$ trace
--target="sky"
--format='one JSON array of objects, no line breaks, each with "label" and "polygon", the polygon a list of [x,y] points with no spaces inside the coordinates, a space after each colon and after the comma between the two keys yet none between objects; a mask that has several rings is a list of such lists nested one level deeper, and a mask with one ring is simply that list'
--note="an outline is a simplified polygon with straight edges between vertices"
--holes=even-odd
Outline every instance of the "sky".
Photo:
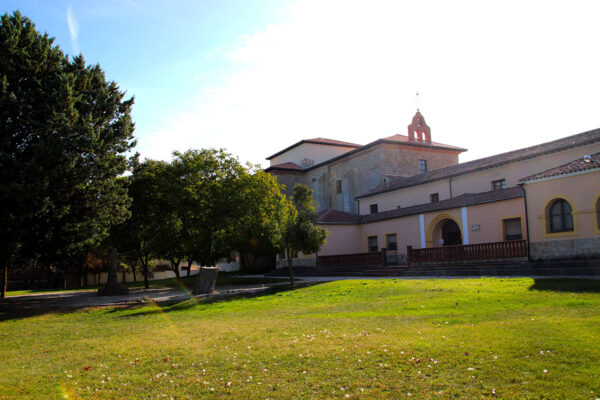
[{"label": "sky", "polygon": [[136,101],[133,110],[137,148],[142,157],[169,160],[173,151],[194,148],[224,148],[244,161],[269,166],[265,158],[302,139],[322,137],[362,144],[399,133],[404,135],[418,106],[432,130],[432,141],[468,148],[459,158],[462,162],[541,143],[600,127],[600,23],[600,3],[596,1],[467,1],[234,0],[5,0],[0,3],[0,14],[18,9],[35,23],[38,31],[49,33],[64,52],[72,56],[81,53],[89,64],[99,64],[107,76]]}]

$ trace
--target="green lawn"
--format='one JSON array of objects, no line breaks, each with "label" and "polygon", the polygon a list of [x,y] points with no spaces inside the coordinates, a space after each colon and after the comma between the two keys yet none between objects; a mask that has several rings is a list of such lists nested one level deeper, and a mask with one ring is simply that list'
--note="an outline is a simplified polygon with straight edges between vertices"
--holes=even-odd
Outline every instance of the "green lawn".
[{"label": "green lawn", "polygon": [[353,280],[319,284],[257,297],[205,303],[189,301],[164,308],[155,305],[124,309],[89,309],[71,313],[44,315],[0,322],[0,398],[102,398],[185,399],[189,398],[264,399],[356,398],[367,399],[466,399],[489,398],[520,399],[600,399],[600,281],[570,280],[488,279],[446,280]]}]

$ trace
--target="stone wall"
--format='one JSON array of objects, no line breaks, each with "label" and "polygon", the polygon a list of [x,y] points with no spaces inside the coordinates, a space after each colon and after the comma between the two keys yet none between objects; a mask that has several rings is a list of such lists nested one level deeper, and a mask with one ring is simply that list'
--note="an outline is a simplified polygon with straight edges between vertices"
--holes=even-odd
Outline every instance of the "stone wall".
[{"label": "stone wall", "polygon": [[[458,160],[458,152],[431,148],[388,143],[382,143],[305,172],[297,171],[273,171],[272,174],[276,175],[278,182],[286,185],[286,195],[291,196],[291,192],[295,183],[304,183],[313,190],[318,212],[329,208],[352,213],[359,213],[356,197],[374,190],[385,182],[384,177],[405,177],[419,174],[418,160],[427,160],[427,170],[437,169],[456,164]],[[337,181],[341,182],[342,192],[337,193]]]},{"label": "stone wall", "polygon": [[399,176],[406,177],[416,175],[420,173],[418,166],[418,160],[426,160],[427,164],[427,170],[429,171],[454,165],[458,163],[458,153],[445,150],[424,148],[422,147],[409,147],[396,144],[385,143],[384,148],[384,160],[382,174],[394,176]]},{"label": "stone wall", "polygon": [[313,194],[316,204],[317,212],[331,208],[329,192],[330,190],[330,180],[327,166],[323,166],[311,170],[306,173],[306,181],[308,186],[313,190]]},{"label": "stone wall", "polygon": [[600,258],[600,237],[591,238],[572,239],[536,242],[530,242],[530,256],[533,261],[544,260],[575,259],[579,259]]},{"label": "stone wall", "polygon": [[293,188],[296,183],[306,184],[305,177],[303,172],[274,171],[270,173],[275,176],[279,184],[285,185],[285,189],[284,193],[287,197],[291,197]]}]

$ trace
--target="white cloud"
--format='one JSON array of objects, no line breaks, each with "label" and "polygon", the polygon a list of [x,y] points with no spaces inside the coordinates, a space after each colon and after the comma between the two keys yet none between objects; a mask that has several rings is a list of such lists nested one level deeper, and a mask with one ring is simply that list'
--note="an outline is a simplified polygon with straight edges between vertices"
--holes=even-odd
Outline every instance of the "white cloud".
[{"label": "white cloud", "polygon": [[75,54],[79,54],[79,46],[78,42],[79,30],[79,25],[72,10],[71,6],[67,6],[67,22],[69,30],[70,37],[72,49]]},{"label": "white cloud", "polygon": [[419,91],[421,108],[432,130],[433,140],[472,149],[460,159],[472,159],[550,140],[600,126],[597,110],[600,105],[599,53],[595,51],[595,40],[600,34],[592,3],[575,3],[568,8],[548,2],[525,3],[508,1],[496,6],[475,1],[439,2],[374,1],[370,3],[346,1],[303,1],[291,8],[286,21],[262,31],[240,37],[238,42],[219,49],[218,53],[236,67],[223,86],[201,87],[186,109],[175,113],[140,146],[143,155],[166,159],[173,149],[184,150],[191,147],[224,147],[244,160],[260,162],[267,156],[301,139],[320,136],[360,143],[365,143],[397,133],[405,134],[415,108],[414,94]]}]

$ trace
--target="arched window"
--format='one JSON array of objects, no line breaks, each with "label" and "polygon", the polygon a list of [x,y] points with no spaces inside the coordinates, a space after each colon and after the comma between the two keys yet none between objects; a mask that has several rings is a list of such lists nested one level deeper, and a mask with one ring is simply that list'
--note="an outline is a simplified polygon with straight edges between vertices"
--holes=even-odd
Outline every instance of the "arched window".
[{"label": "arched window", "polygon": [[561,232],[566,232],[574,230],[573,218],[572,213],[572,209],[570,205],[566,200],[562,199],[557,199],[550,205],[549,210],[549,229],[550,233]]}]

